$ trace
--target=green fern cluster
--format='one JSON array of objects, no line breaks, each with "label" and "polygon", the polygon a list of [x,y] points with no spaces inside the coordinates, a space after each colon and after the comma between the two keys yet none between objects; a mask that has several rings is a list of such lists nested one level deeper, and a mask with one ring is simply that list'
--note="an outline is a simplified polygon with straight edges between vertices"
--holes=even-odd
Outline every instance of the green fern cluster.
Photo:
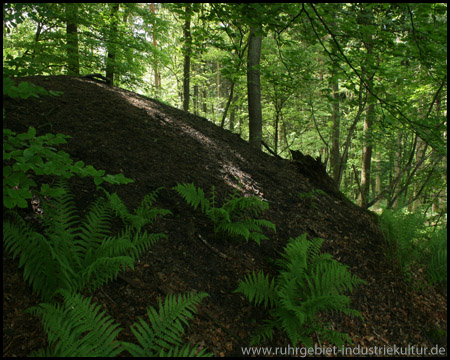
[{"label": "green fern cluster", "polygon": [[314,333],[327,339],[332,343],[338,346],[351,341],[348,335],[330,329],[329,324],[321,323],[318,317],[319,313],[334,312],[339,312],[349,315],[361,316],[359,312],[349,308],[350,302],[349,297],[341,294],[346,291],[352,291],[354,287],[365,282],[349,273],[346,266],[334,260],[330,254],[319,254],[323,239],[315,238],[310,241],[306,240],[306,233],[294,239],[290,239],[281,259],[277,261],[280,267],[279,275],[272,280],[262,272],[247,275],[240,283],[236,291],[245,295],[249,301],[257,305],[263,304],[265,308],[269,308],[270,318],[252,339],[252,344],[257,344],[264,339],[271,339],[274,328],[285,331],[294,347],[300,342],[308,347],[314,346],[310,336]]},{"label": "green fern cluster", "polygon": [[389,210],[384,210],[380,218],[380,224],[388,246],[388,256],[396,260],[402,272],[408,277],[410,273],[411,267],[415,261],[419,258],[420,252],[420,248],[417,242],[421,228],[423,228],[425,218],[420,214],[403,214]]},{"label": "green fern cluster", "polygon": [[59,305],[45,303],[26,310],[34,315],[41,316],[44,328],[48,335],[49,348],[29,354],[33,357],[89,357],[93,356],[102,357],[117,356],[126,349],[134,357],[177,356],[210,356],[204,350],[198,351],[188,345],[183,346],[180,339],[184,331],[183,324],[187,324],[187,319],[192,319],[196,307],[207,294],[203,293],[174,296],[169,294],[163,303],[159,302],[159,311],[150,306],[147,310],[150,325],[140,318],[133,325],[131,329],[137,340],[139,345],[116,340],[117,336],[121,330],[105,312],[101,312],[101,306],[91,303],[91,298],[85,298],[78,294],[71,294],[62,290],[65,304]]},{"label": "green fern cluster", "polygon": [[268,239],[262,232],[262,227],[268,228],[276,231],[276,227],[272,222],[262,219],[255,219],[251,216],[257,216],[264,211],[268,209],[269,205],[257,197],[242,197],[236,192],[231,195],[221,207],[216,207],[214,191],[213,186],[211,200],[206,197],[204,191],[200,188],[197,189],[194,184],[178,184],[174,189],[185,199],[187,203],[196,209],[200,207],[202,212],[214,223],[214,230],[216,234],[226,234],[232,237],[242,238],[246,241],[253,240],[259,245],[261,240]]},{"label": "green fern cluster", "polygon": [[425,265],[428,281],[433,285],[438,285],[445,289],[447,288],[447,228],[442,228],[437,230],[432,234],[430,239],[423,243],[420,260]]},{"label": "green fern cluster", "polygon": [[[156,216],[168,214],[167,210],[152,209],[151,205],[156,193],[147,196],[135,212],[131,215],[116,194],[109,195],[109,200],[101,197],[92,203],[84,219],[80,220],[76,213],[75,204],[66,184],[61,181],[58,186],[59,191],[49,206],[45,207],[43,220],[45,229],[42,234],[33,230],[31,226],[16,213],[12,211],[10,220],[4,221],[3,233],[5,247],[15,258],[20,255],[19,266],[24,268],[24,277],[32,286],[34,290],[45,301],[51,301],[62,288],[74,294],[87,286],[92,290],[115,278],[120,270],[127,266],[134,268],[134,260],[165,234],[151,234],[141,230],[145,224],[153,221]],[[126,226],[117,236],[110,236],[111,223],[116,213],[124,220]]]}]

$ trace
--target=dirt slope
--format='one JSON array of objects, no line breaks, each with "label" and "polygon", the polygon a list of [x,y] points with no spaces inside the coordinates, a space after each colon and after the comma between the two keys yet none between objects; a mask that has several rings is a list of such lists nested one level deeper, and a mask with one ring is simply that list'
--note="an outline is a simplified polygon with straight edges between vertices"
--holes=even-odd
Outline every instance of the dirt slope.
[{"label": "dirt slope", "polygon": [[[252,321],[264,318],[264,312],[253,308],[237,294],[233,293],[240,278],[249,271],[262,269],[271,272],[273,268],[269,259],[276,258],[288,239],[306,233],[311,237],[322,237],[325,241],[323,249],[351,268],[351,272],[366,280],[368,284],[358,288],[351,297],[353,306],[361,312],[366,321],[341,317],[331,318],[337,330],[348,332],[355,345],[370,346],[432,346],[422,330],[437,324],[446,325],[446,301],[440,294],[413,292],[406,287],[384,258],[382,238],[373,216],[330,192],[317,198],[314,202],[298,195],[321,187],[319,179],[310,178],[291,161],[278,159],[252,149],[238,136],[216,126],[207,120],[131,92],[90,80],[65,76],[45,77],[38,76],[25,79],[48,89],[63,91],[62,96],[23,100],[5,99],[6,125],[16,131],[25,131],[29,125],[36,126],[39,135],[51,132],[73,136],[63,149],[76,159],[113,174],[121,172],[136,182],[109,189],[117,192],[130,208],[136,206],[147,193],[161,186],[166,187],[158,198],[158,207],[171,210],[173,215],[160,220],[152,231],[166,233],[169,238],[155,245],[136,267],[136,271],[104,287],[93,296],[123,326],[122,339],[132,339],[128,326],[145,313],[147,305],[155,305],[159,297],[165,292],[206,291],[211,295],[203,303],[202,309],[209,316],[197,316],[187,333],[186,340],[207,347],[217,355],[241,355],[240,346],[246,346],[255,325]],[[270,203],[270,209],[263,217],[275,223],[278,232],[266,232],[270,239],[259,246],[253,243],[221,242],[214,239],[211,226],[199,212],[194,212],[169,188],[183,182],[193,182],[208,192],[213,184],[220,202],[235,189],[241,187],[245,195],[257,195]],[[38,301],[23,282],[15,260],[4,254],[4,301],[3,346],[4,356],[21,356],[44,345],[44,337],[37,321],[22,311]],[[90,180],[76,179],[70,182],[81,212],[91,202],[96,192]],[[199,234],[232,260],[223,259],[199,241]],[[280,335],[275,338],[271,346],[286,346],[289,342]]]}]

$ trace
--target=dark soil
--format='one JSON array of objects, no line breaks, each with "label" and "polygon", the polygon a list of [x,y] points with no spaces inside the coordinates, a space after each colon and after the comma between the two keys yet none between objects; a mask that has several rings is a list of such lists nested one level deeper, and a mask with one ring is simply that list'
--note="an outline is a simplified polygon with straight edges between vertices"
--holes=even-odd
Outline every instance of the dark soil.
[{"label": "dark soil", "polygon": [[[157,201],[157,207],[171,210],[173,215],[159,219],[150,231],[166,233],[168,239],[157,242],[141,259],[136,268],[90,295],[122,326],[121,340],[134,341],[129,326],[140,316],[144,316],[148,305],[155,306],[168,292],[181,293],[195,290],[207,292],[210,296],[203,300],[197,315],[186,332],[186,340],[201,347],[206,347],[217,356],[241,356],[241,346],[247,346],[254,329],[266,315],[264,310],[252,307],[242,296],[233,292],[244,275],[254,270],[264,270],[275,275],[272,259],[278,258],[288,239],[304,234],[325,239],[323,249],[348,266],[352,273],[367,281],[367,285],[359,286],[351,296],[352,307],[360,311],[365,321],[356,318],[329,316],[334,328],[350,335],[355,346],[372,347],[434,346],[424,332],[436,326],[447,329],[447,298],[433,289],[419,291],[406,284],[392,263],[386,260],[384,243],[374,215],[361,209],[324,185],[328,183],[300,163],[277,158],[253,149],[237,135],[216,126],[207,120],[129,91],[109,86],[98,81],[66,76],[43,77],[37,76],[25,79],[50,90],[64,91],[62,96],[23,100],[5,99],[6,116],[4,125],[18,132],[25,132],[30,125],[34,126],[40,135],[50,132],[71,135],[68,144],[61,147],[77,161],[81,160],[111,174],[123,173],[135,183],[118,186],[104,186],[110,191],[116,191],[130,209],[136,207],[147,193],[163,186]],[[276,224],[277,232],[267,231],[268,239],[260,244],[215,239],[211,225],[200,211],[193,211],[172,188],[176,183],[192,183],[208,192],[213,185],[219,203],[236,189],[241,189],[243,195],[256,195],[269,202],[271,208],[261,216]],[[24,281],[16,259],[3,252],[3,356],[23,356],[46,345],[46,338],[39,321],[23,311],[40,302]],[[100,194],[90,179],[72,178],[70,184],[81,212]],[[268,346],[287,346],[290,342],[281,334],[277,334]],[[327,192],[313,199],[298,196],[318,188]],[[221,258],[201,241],[199,235],[230,259]]]}]

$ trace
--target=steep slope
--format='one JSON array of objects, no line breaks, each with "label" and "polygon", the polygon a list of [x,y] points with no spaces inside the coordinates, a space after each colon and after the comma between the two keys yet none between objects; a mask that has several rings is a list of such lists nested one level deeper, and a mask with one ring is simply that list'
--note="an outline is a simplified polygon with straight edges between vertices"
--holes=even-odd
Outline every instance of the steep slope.
[{"label": "steep slope", "polygon": [[[301,169],[294,162],[278,159],[253,149],[237,135],[216,126],[207,120],[131,92],[87,79],[65,76],[45,77],[38,76],[25,79],[50,90],[64,91],[63,95],[22,101],[6,99],[6,125],[16,131],[25,131],[29,125],[36,126],[40,135],[49,132],[68,134],[73,137],[63,149],[74,158],[113,174],[121,172],[136,181],[132,184],[109,188],[117,192],[129,207],[135,207],[147,193],[161,186],[165,187],[158,199],[158,207],[170,209],[174,215],[160,220],[153,231],[164,231],[169,238],[156,244],[138,265],[135,273],[131,273],[98,291],[95,297],[125,329],[139,316],[143,315],[148,304],[154,305],[162,292],[207,291],[211,296],[202,304],[209,315],[197,317],[187,335],[191,342],[205,345],[217,355],[241,355],[240,346],[247,345],[256,320],[264,318],[265,314],[252,307],[234,291],[240,278],[249,271],[263,269],[273,273],[271,259],[276,258],[288,239],[302,234],[325,239],[323,250],[350,267],[351,272],[366,280],[368,285],[359,287],[352,296],[353,307],[361,311],[366,322],[340,317],[332,319],[337,329],[351,335],[355,345],[370,346],[396,345],[405,347],[409,344],[431,346],[422,330],[446,321],[446,305],[440,295],[412,293],[384,259],[382,237],[373,216],[330,191],[313,201],[300,195],[322,187],[323,181],[312,176],[313,172]],[[199,212],[193,212],[171,188],[177,183],[193,182],[208,192],[214,184],[219,203],[235,189],[242,189],[243,194],[259,196],[270,204],[270,209],[262,216],[276,224],[277,232],[266,232],[270,239],[258,246],[254,243],[220,242],[214,240],[211,226]],[[4,280],[15,278],[14,283],[8,281],[4,292],[13,294],[3,307],[7,315],[4,321],[4,343],[9,344],[20,331],[20,320],[13,324],[10,316],[29,321],[29,315],[21,314],[20,305],[30,306],[30,294],[19,280],[15,262],[5,257]],[[96,191],[90,180],[74,179],[71,183],[81,211],[88,205]],[[223,259],[199,241],[199,234],[232,260]],[[271,346],[286,346],[288,341],[280,335]],[[38,344],[34,344],[8,355],[22,355]],[[125,330],[122,338],[130,340],[130,334]]]}]

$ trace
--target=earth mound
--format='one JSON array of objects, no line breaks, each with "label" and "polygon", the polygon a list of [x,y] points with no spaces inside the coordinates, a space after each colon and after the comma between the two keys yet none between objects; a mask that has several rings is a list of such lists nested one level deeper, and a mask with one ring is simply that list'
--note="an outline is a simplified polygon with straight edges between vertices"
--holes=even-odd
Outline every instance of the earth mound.
[{"label": "earth mound", "polygon": [[[93,297],[124,329],[121,334],[122,340],[133,341],[128,327],[140,316],[144,316],[148,305],[156,306],[158,298],[168,292],[205,291],[211,296],[202,302],[199,315],[191,323],[185,339],[192,343],[205,346],[216,355],[242,356],[241,346],[247,346],[256,322],[260,322],[267,314],[250,306],[248,302],[233,292],[244,275],[253,270],[262,270],[274,274],[275,269],[270,259],[278,258],[288,239],[302,234],[325,239],[322,249],[347,266],[352,273],[367,281],[367,285],[358,287],[351,296],[352,307],[360,311],[365,321],[342,317],[331,317],[336,330],[349,333],[355,346],[431,346],[423,329],[446,322],[446,300],[434,293],[412,292],[384,257],[385,246],[373,214],[361,209],[327,186],[317,170],[304,168],[308,163],[280,159],[254,149],[238,136],[213,124],[207,120],[146,97],[87,78],[64,76],[35,76],[21,79],[64,94],[57,97],[43,96],[37,99],[20,100],[5,98],[6,115],[3,125],[17,132],[25,132],[29,126],[34,126],[40,135],[50,132],[70,135],[71,139],[61,149],[69,153],[75,161],[81,160],[110,174],[122,173],[135,181],[131,184],[106,187],[110,191],[116,191],[129,208],[137,206],[145,195],[162,186],[156,206],[171,210],[173,215],[160,219],[151,232],[165,232],[168,238],[157,243],[138,263],[135,272],[129,272],[96,292]],[[212,185],[219,204],[236,189],[244,196],[258,196],[271,206],[261,217],[276,223],[277,232],[267,231],[269,239],[258,245],[253,242],[220,241],[214,240],[212,227],[199,211],[194,211],[171,189],[176,183],[193,183],[209,194]],[[4,356],[23,356],[45,344],[45,336],[37,320],[22,311],[39,302],[24,282],[17,262],[4,253],[3,259],[4,301],[3,348]],[[83,212],[96,195],[102,195],[88,179],[71,179],[70,186],[76,198],[79,210]],[[286,346],[289,342],[279,333],[270,346]],[[220,257],[201,241],[199,235],[228,258]],[[310,193],[316,188],[324,191],[313,199],[300,195]]]}]

